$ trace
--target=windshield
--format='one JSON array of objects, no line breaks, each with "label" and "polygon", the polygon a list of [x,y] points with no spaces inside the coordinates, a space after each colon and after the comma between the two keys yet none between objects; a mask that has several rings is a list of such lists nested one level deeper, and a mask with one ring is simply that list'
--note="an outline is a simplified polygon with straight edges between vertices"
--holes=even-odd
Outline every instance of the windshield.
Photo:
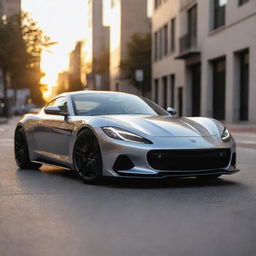
[{"label": "windshield", "polygon": [[134,95],[118,93],[86,93],[82,94],[71,95],[72,98],[75,114],[79,116],[105,115],[123,115],[127,114],[134,115],[168,115],[168,113],[158,105],[147,99],[139,97]]}]

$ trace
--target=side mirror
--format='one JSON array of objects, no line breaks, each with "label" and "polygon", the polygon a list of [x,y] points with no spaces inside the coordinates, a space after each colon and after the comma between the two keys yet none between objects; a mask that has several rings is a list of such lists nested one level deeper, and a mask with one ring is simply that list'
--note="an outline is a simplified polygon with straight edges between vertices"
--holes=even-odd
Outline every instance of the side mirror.
[{"label": "side mirror", "polygon": [[62,112],[59,107],[55,106],[47,106],[44,110],[45,113],[51,115],[60,115],[65,116],[65,117],[69,115],[67,112]]},{"label": "side mirror", "polygon": [[177,113],[176,109],[170,107],[166,107],[168,108],[166,109],[168,113],[172,115],[176,115]]}]

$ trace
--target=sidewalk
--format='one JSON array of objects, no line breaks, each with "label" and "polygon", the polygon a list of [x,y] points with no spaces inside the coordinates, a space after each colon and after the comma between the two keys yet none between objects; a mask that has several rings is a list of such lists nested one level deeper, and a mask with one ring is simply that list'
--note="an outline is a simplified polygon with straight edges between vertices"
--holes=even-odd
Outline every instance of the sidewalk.
[{"label": "sidewalk", "polygon": [[7,123],[8,122],[8,118],[2,117],[0,117],[0,125],[3,124]]},{"label": "sidewalk", "polygon": [[225,126],[232,132],[237,132],[252,133],[256,133],[256,124],[226,124]]}]

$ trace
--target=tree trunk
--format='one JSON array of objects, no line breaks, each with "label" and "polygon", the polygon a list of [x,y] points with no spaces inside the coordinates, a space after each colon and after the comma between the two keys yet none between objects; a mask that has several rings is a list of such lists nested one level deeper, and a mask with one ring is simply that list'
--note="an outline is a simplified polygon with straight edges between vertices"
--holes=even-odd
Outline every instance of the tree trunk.
[{"label": "tree trunk", "polygon": [[[18,109],[17,104],[17,80],[13,78],[15,77],[13,75],[11,78],[11,83],[13,91],[13,100],[15,108],[15,113]],[[18,76],[16,75],[15,75],[16,77]]]}]

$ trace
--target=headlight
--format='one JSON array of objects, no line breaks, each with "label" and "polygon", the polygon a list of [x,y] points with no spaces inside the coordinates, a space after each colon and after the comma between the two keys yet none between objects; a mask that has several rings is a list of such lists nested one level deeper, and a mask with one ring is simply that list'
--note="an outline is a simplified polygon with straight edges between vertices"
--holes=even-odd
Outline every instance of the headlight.
[{"label": "headlight", "polygon": [[147,139],[136,134],[135,134],[123,129],[114,127],[103,127],[102,129],[105,133],[105,134],[114,139],[126,141],[130,142],[134,142],[148,144],[153,144],[152,142]]},{"label": "headlight", "polygon": [[224,128],[223,132],[222,133],[221,137],[224,142],[226,142],[230,141],[232,137],[230,133],[227,128]]}]

